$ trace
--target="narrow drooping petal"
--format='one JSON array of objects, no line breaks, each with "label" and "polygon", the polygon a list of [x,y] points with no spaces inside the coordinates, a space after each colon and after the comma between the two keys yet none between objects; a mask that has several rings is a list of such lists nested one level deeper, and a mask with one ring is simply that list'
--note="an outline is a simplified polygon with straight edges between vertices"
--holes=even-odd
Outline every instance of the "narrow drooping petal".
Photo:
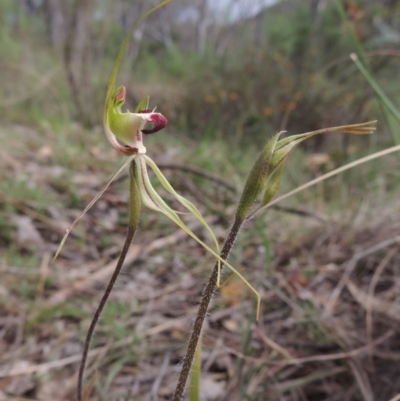
[{"label": "narrow drooping petal", "polygon": [[138,182],[139,190],[141,194],[142,201],[144,205],[153,210],[164,213],[163,210],[168,207],[161,197],[158,194],[153,187],[149,179],[146,165],[145,160],[142,156],[138,156],[135,161],[138,169]]},{"label": "narrow drooping petal", "polygon": [[53,258],[53,262],[56,260],[63,247],[68,236],[71,231],[76,224],[87,212],[97,201],[107,189],[110,185],[123,169],[125,169],[127,165],[129,165],[135,156],[130,156],[132,157],[127,158],[122,165],[117,171],[110,179],[107,183],[95,197],[86,207],[80,214],[73,222],[69,228],[67,229],[65,234]]},{"label": "narrow drooping petal", "polygon": [[218,254],[219,252],[219,243],[212,230],[207,223],[195,205],[177,193],[166,178],[153,160],[149,157],[145,155],[144,157],[147,163],[151,168],[154,172],[165,189],[175,197],[180,203],[183,206],[191,212],[204,226],[207,230],[211,236],[216,248]]},{"label": "narrow drooping petal", "polygon": [[[151,159],[144,155],[138,155],[135,159],[138,169],[138,184],[141,194],[141,198],[144,205],[165,215],[182,229],[208,252],[216,258],[220,263],[225,265],[235,274],[242,279],[245,284],[257,295],[257,316],[259,316],[260,304],[261,299],[259,294],[243,276],[230,264],[225,260],[221,258],[218,243],[211,229],[196,208],[187,200],[175,192],[175,191]],[[176,211],[170,208],[158,194],[153,187],[148,176],[146,162],[152,167],[155,173],[166,190],[176,197],[176,199],[203,223],[207,230],[212,234],[216,247],[215,251],[198,238],[187,226],[180,218]],[[218,277],[218,284],[220,281],[220,277]]]}]

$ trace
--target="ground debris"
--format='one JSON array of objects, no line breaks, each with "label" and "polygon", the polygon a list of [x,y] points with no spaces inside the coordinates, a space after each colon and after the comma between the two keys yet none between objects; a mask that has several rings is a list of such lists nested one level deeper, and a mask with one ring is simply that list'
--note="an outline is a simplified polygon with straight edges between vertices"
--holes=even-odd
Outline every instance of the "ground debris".
[{"label": "ground debris", "polygon": [[[356,223],[349,223],[350,219],[333,217],[327,222],[293,214],[282,216],[282,211],[270,213],[261,224],[269,227],[269,249],[252,221],[247,225],[231,261],[262,294],[262,312],[258,323],[253,321],[254,309],[252,293],[234,276],[216,295],[203,334],[203,400],[223,401],[245,393],[248,400],[367,400],[370,392],[376,401],[387,401],[400,392],[400,360],[399,301],[398,204],[380,216],[373,206]],[[32,155],[29,168],[35,173],[36,189],[17,187],[18,191],[35,191],[43,187],[50,201],[41,204],[43,193],[28,192],[36,199],[33,203],[4,190],[0,194],[0,204],[14,207],[0,235],[1,256],[0,315],[0,400],[12,396],[26,396],[40,400],[69,401],[74,399],[77,370],[85,334],[104,287],[114,268],[124,237],[127,219],[126,184],[122,179],[110,188],[106,196],[90,210],[73,232],[56,263],[50,264],[51,256],[65,229],[104,183],[100,178],[109,174],[98,167],[99,175],[95,180],[90,169],[68,179],[64,176],[65,170],[32,168],[52,159],[54,152],[38,144],[39,153]],[[185,234],[151,211],[143,215],[139,233],[128,253],[125,265],[100,321],[89,357],[87,381],[97,371],[98,380],[91,400],[150,399],[169,399],[174,388],[201,292],[214,261]],[[219,210],[211,210],[199,200],[202,211],[221,237],[230,224],[225,214],[232,209],[234,198],[224,195],[218,188]],[[10,170],[20,169],[28,177],[28,167],[15,155],[0,161],[0,166]],[[182,193],[191,194],[187,180],[193,178],[175,170],[176,185]],[[198,223],[189,220],[189,226],[207,241],[207,235]],[[287,226],[282,231],[282,218]]]}]

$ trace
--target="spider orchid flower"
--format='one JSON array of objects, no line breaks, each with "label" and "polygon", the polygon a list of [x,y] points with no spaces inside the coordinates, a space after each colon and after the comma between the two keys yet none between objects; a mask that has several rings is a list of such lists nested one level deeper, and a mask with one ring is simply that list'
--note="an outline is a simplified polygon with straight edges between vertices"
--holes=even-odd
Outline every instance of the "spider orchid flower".
[{"label": "spider orchid flower", "polygon": [[[146,155],[146,148],[143,143],[143,135],[152,134],[164,128],[167,124],[167,120],[162,114],[149,110],[149,96],[140,102],[134,114],[128,111],[124,112],[121,109],[125,101],[126,91],[125,87],[121,86],[115,90],[111,96],[107,96],[104,117],[104,129],[111,146],[121,154],[127,156],[126,160],[103,188],[75,220],[66,232],[55,255],[54,260],[58,256],[71,230],[81,218],[94,204],[101,196],[120,172],[132,162],[136,164],[136,183],[142,203],[149,208],[165,215],[194,239],[206,250],[235,274],[239,276],[256,295],[260,304],[260,298],[258,293],[240,273],[230,264],[220,257],[220,250],[218,241],[209,225],[193,203],[177,193],[152,159]],[[170,207],[155,190],[149,178],[147,166],[151,168],[165,190],[172,194],[175,198],[186,210],[200,221],[209,233],[214,243],[214,249],[208,246],[191,231],[179,216],[177,212]],[[147,123],[153,124],[152,128],[145,128]]]},{"label": "spider orchid flower", "polygon": [[[126,87],[122,86],[117,89],[106,107],[104,126],[108,140],[113,148],[124,155],[142,155],[146,154],[146,149],[143,144],[143,135],[152,134],[164,128],[167,124],[167,119],[161,114],[148,109],[149,101],[149,97],[147,97],[140,102],[135,113],[128,112],[122,112],[121,108],[125,101],[126,91]],[[144,129],[145,123],[153,123],[152,129]]]},{"label": "spider orchid flower", "polygon": [[[240,277],[259,298],[259,294],[236,269],[220,257],[220,251],[218,242],[212,230],[194,204],[178,194],[151,158],[146,155],[146,149],[143,144],[143,135],[155,133],[166,126],[167,120],[162,114],[149,111],[149,98],[147,97],[140,102],[135,113],[121,112],[121,107],[125,101],[126,89],[122,86],[117,89],[111,99],[111,105],[108,109],[105,119],[105,128],[107,136],[112,146],[121,153],[129,155],[128,160],[132,158],[136,165],[136,180],[142,203],[150,209],[160,212],[169,218],[195,240],[221,263],[225,264],[231,271]],[[200,221],[212,237],[216,249],[210,248],[193,233],[182,220],[176,211],[170,208],[153,187],[148,175],[147,166],[151,168],[164,188],[190,213]],[[153,127],[149,129],[144,129],[146,122],[153,123]],[[125,146],[120,144],[119,141],[123,142]]]}]

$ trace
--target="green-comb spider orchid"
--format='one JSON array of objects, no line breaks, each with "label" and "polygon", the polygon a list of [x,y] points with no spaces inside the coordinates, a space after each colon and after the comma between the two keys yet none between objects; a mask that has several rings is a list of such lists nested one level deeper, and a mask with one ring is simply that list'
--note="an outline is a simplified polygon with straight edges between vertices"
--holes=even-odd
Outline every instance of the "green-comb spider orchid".
[{"label": "green-comb spider orchid", "polygon": [[[120,172],[130,163],[135,163],[135,179],[141,202],[150,209],[160,212],[168,217],[194,239],[220,262],[227,266],[230,270],[239,276],[256,295],[258,300],[257,307],[257,318],[260,310],[260,295],[240,273],[230,264],[220,257],[220,251],[218,242],[212,230],[199,211],[190,201],[178,194],[151,158],[146,155],[146,148],[143,143],[143,134],[153,134],[166,126],[168,120],[161,114],[148,110],[149,96],[140,102],[135,113],[121,111],[121,107],[125,101],[126,89],[122,85],[110,97],[105,109],[104,126],[108,140],[114,149],[128,157],[121,167],[99,193],[75,220],[67,231],[56,253],[55,258],[57,257],[69,233],[73,227],[101,196]],[[148,176],[147,165],[151,168],[164,188],[175,197],[178,202],[201,222],[210,234],[215,246],[215,250],[208,246],[193,233],[182,220],[176,211],[170,208],[154,188]],[[144,129],[146,122],[153,123],[153,127],[149,129]],[[220,277],[217,284],[220,286]]]}]

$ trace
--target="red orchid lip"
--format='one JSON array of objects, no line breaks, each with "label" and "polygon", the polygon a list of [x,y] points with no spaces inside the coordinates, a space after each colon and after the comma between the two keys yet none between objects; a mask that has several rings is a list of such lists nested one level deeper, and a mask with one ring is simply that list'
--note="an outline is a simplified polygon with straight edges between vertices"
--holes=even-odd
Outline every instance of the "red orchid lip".
[{"label": "red orchid lip", "polygon": [[[148,121],[153,123],[154,124],[153,128],[149,129],[144,129],[142,130],[143,134],[152,134],[159,131],[165,127],[167,125],[168,121],[162,114],[158,113],[152,113],[150,116]],[[144,113],[149,111],[140,111],[140,113]]]}]

